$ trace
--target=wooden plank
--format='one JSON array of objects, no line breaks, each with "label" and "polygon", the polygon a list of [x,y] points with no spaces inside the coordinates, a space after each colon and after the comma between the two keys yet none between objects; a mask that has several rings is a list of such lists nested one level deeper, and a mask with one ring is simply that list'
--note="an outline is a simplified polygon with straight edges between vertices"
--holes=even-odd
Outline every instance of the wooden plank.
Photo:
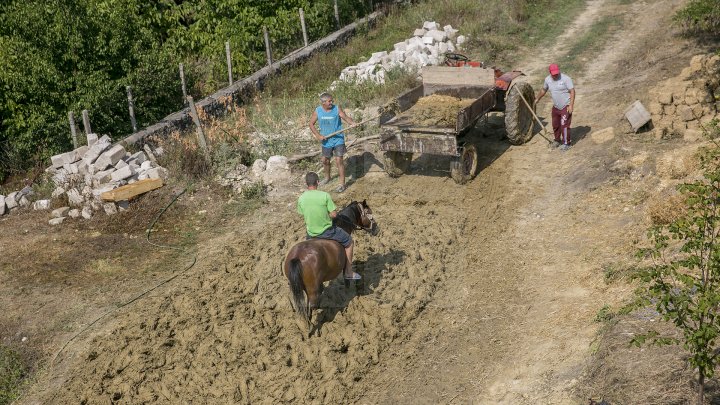
[{"label": "wooden plank", "polygon": [[129,200],[139,195],[163,186],[163,180],[159,178],[157,179],[148,179],[140,180],[134,183],[123,186],[113,190],[102,193],[101,198],[105,201],[120,201]]},{"label": "wooden plank", "polygon": [[442,86],[480,86],[492,88],[495,84],[494,70],[490,69],[475,67],[461,67],[439,66],[428,66],[422,68],[423,85],[427,88]]},{"label": "wooden plank", "polygon": [[446,135],[438,134],[399,133],[392,131],[388,131],[380,135],[380,149],[384,151],[390,151],[420,153],[425,153],[435,155],[457,156],[457,152],[458,148],[455,136],[450,134]]}]

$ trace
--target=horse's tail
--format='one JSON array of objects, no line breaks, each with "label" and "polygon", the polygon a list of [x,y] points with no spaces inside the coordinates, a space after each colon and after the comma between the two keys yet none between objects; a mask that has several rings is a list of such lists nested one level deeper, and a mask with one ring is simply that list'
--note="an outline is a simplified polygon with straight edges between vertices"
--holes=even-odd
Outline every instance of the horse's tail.
[{"label": "horse's tail", "polygon": [[288,274],[289,282],[293,297],[294,304],[297,312],[307,317],[307,306],[304,297],[305,286],[302,277],[302,268],[301,261],[296,258],[290,260],[290,269]]}]

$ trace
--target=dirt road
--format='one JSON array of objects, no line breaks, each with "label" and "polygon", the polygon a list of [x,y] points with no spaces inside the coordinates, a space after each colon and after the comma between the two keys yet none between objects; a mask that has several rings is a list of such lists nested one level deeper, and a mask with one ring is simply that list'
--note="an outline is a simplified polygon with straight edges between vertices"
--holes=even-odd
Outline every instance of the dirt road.
[{"label": "dirt road", "polygon": [[[585,61],[583,73],[574,78],[578,94],[573,125],[574,148],[566,152],[551,150],[539,135],[526,145],[515,147],[501,139],[502,129],[493,123],[473,133],[481,154],[481,173],[466,186],[456,185],[447,175],[449,160],[430,156],[415,157],[410,174],[394,180],[381,173],[372,153],[365,153],[359,178],[336,201],[344,205],[352,199],[367,199],[382,229],[380,236],[356,235],[356,267],[365,279],[364,288],[346,290],[339,281],[330,283],[323,299],[323,325],[320,337],[305,338],[305,326],[291,315],[287,286],[278,266],[288,248],[303,237],[302,225],[292,208],[294,195],[278,198],[232,232],[201,244],[198,265],[171,285],[136,304],[97,329],[93,340],[80,341],[20,403],[181,403],[193,399],[205,403],[291,403],[433,404],[442,403],[574,404],[581,402],[577,386],[586,367],[600,326],[592,320],[605,304],[615,304],[627,296],[627,287],[605,284],[602,267],[632,253],[631,242],[647,225],[643,205],[636,200],[637,186],[630,181],[618,181],[606,167],[621,157],[632,156],[649,148],[641,139],[618,131],[612,143],[594,143],[591,133],[612,126],[621,127],[622,110],[658,81],[675,73],[695,51],[666,29],[672,11],[684,2],[665,0],[633,4],[596,0],[552,48],[526,51],[537,56],[522,65],[535,89],[541,85],[547,63],[560,61],[569,45],[603,15],[616,16],[624,21],[602,52]],[[544,102],[539,109],[545,116],[550,104]]]}]

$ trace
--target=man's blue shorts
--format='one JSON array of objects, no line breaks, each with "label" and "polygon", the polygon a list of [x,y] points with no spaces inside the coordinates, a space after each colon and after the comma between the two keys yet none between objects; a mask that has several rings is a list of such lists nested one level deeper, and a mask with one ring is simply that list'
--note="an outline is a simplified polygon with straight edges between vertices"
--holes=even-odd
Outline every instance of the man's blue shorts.
[{"label": "man's blue shorts", "polygon": [[322,147],[322,155],[326,158],[330,158],[333,156],[340,157],[344,156],[344,155],[346,151],[346,145],[344,144],[340,144],[333,147]]},{"label": "man's blue shorts", "polygon": [[306,239],[314,239],[312,238],[327,239],[334,240],[338,242],[346,248],[352,244],[352,240],[349,234],[341,228],[336,226],[332,226],[319,235],[315,236],[306,235]]}]

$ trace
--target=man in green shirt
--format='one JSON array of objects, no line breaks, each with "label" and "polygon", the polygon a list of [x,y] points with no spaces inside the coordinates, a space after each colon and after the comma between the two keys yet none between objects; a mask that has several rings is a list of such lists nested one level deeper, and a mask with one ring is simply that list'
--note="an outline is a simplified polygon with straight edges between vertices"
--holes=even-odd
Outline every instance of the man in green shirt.
[{"label": "man in green shirt", "polygon": [[307,233],[306,239],[318,238],[334,240],[338,242],[344,247],[347,258],[344,274],[345,279],[354,280],[359,280],[362,276],[352,271],[353,242],[351,237],[347,232],[333,224],[332,219],[336,217],[337,213],[335,204],[328,193],[317,189],[319,182],[319,176],[313,172],[309,172],[305,177],[306,184],[308,189],[299,197],[297,205],[297,211],[304,217]]}]

